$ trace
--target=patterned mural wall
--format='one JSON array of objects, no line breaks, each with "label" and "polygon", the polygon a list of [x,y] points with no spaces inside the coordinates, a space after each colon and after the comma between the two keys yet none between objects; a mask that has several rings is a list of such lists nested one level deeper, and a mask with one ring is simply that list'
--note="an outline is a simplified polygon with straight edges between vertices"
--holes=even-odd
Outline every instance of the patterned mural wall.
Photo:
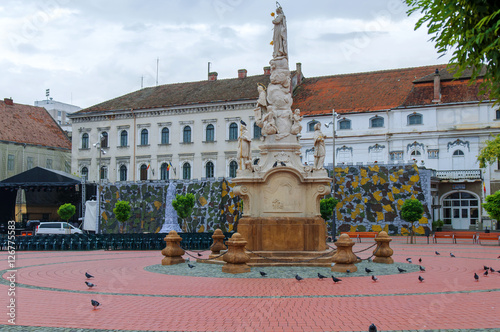
[{"label": "patterned mural wall", "polygon": [[[101,230],[105,233],[128,233],[159,232],[164,221],[166,204],[172,204],[165,201],[168,185],[176,186],[176,194],[194,193],[195,197],[195,205],[192,216],[185,221],[178,220],[183,231],[192,232],[212,231],[220,227],[225,233],[235,229],[241,215],[242,202],[233,192],[234,184],[224,179],[220,181],[184,181],[106,184],[101,191],[102,207],[102,219]],[[407,233],[411,225],[400,218],[400,209],[405,199],[416,198],[424,204],[424,217],[415,224],[415,231],[421,234],[425,232],[424,227],[430,227],[430,211],[431,201],[430,184],[431,170],[420,169],[415,165],[395,166],[385,165],[376,165],[372,166],[349,166],[336,168],[336,198],[340,200],[336,210],[337,230],[342,231],[378,231],[383,230],[393,233]],[[129,201],[132,208],[132,216],[126,223],[120,224],[115,218],[112,210],[119,199]]]}]

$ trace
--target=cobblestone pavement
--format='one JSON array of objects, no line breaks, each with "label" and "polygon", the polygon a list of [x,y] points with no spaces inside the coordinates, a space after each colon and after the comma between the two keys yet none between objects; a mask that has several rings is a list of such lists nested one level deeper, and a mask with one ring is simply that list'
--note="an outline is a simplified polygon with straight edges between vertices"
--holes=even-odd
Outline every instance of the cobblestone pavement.
[{"label": "cobblestone pavement", "polygon": [[[0,300],[4,313],[0,322],[0,331],[207,331],[367,331],[370,324],[374,323],[380,331],[500,331],[500,273],[495,272],[483,277],[484,265],[500,271],[500,246],[483,246],[464,240],[456,244],[449,243],[427,244],[421,239],[414,245],[407,244],[403,238],[395,238],[391,245],[394,250],[395,265],[388,265],[365,262],[358,264],[358,272],[349,274],[333,273],[343,281],[335,284],[330,278],[318,280],[317,272],[329,277],[332,273],[329,268],[287,268],[273,267],[253,268],[251,273],[236,275],[222,273],[220,265],[195,263],[193,269],[184,264],[173,266],[160,266],[162,254],[158,251],[37,251],[16,253],[16,272],[8,272],[8,253],[0,252],[1,265]],[[15,298],[15,325],[9,324],[9,302]],[[95,276],[91,280],[96,286],[90,290],[85,284],[85,271]],[[370,239],[354,246],[355,252],[374,244]],[[8,278],[15,275],[15,295],[9,295],[10,282]],[[374,283],[364,267],[370,268],[379,279]],[[95,311],[90,303],[91,299],[99,301],[102,305]],[[425,268],[423,273],[418,267],[420,257]],[[371,250],[359,254],[362,258],[370,256]],[[303,277],[302,281],[295,280],[295,273]],[[259,271],[267,272],[267,277],[261,277]],[[479,274],[479,281],[475,281],[473,273]],[[405,269],[403,273],[398,272],[397,267]],[[422,276],[425,280],[421,283],[417,276]],[[406,261],[411,256],[413,265]]]}]

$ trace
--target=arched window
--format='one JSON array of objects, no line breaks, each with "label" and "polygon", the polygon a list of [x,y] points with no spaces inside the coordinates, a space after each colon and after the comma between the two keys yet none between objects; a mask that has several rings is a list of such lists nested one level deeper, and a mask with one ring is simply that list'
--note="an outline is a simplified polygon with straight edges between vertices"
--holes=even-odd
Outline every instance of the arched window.
[{"label": "arched window", "polygon": [[108,171],[106,166],[102,166],[100,170],[100,179],[103,180],[108,178]]},{"label": "arched window", "polygon": [[237,173],[238,166],[237,162],[233,160],[233,161],[230,162],[229,167],[229,177],[236,177],[236,173]]},{"label": "arched window", "polygon": [[500,120],[500,109],[497,109],[496,112],[496,119],[499,120]]},{"label": "arched window", "polygon": [[464,156],[464,152],[461,150],[457,150],[453,152],[453,156]]},{"label": "arched window", "polygon": [[146,129],[142,129],[141,132],[141,145],[148,145],[148,130]]},{"label": "arched window", "polygon": [[167,163],[163,163],[161,166],[160,170],[160,174],[161,180],[168,180],[169,178],[169,165]]},{"label": "arched window", "polygon": [[183,179],[187,180],[191,178],[191,165],[187,162],[186,161],[183,165],[182,169],[183,171]]},{"label": "arched window", "polygon": [[120,145],[121,147],[125,147],[128,146],[128,132],[126,130],[122,130],[120,134]]},{"label": "arched window", "polygon": [[408,115],[408,125],[420,125],[423,123],[423,119],[422,115],[417,113],[413,113],[413,114]]},{"label": "arched window", "polygon": [[253,137],[254,139],[258,139],[262,136],[261,132],[261,128],[255,123],[254,122],[253,129]]},{"label": "arched window", "polygon": [[420,156],[421,154],[422,153],[418,150],[415,150],[411,152],[411,156]]},{"label": "arched window", "polygon": [[84,149],[88,149],[89,147],[89,137],[88,133],[84,133],[82,136],[82,143],[81,148]]},{"label": "arched window", "polygon": [[208,124],[206,127],[206,141],[209,142],[213,142],[215,141],[215,137],[214,132],[215,130],[213,125],[212,124]]},{"label": "arched window", "polygon": [[148,169],[147,165],[143,164],[140,167],[140,180],[142,181],[146,181],[148,177],[147,178],[147,173]]},{"label": "arched window", "polygon": [[465,168],[465,156],[463,151],[459,149],[458,149],[454,151],[452,157],[452,169],[455,170],[464,170]]},{"label": "arched window", "polygon": [[103,148],[107,148],[109,147],[108,134],[107,132],[102,132],[101,135],[101,147]]},{"label": "arched window", "polygon": [[183,143],[191,143],[191,127],[189,126],[185,126],[183,130]]},{"label": "arched window", "polygon": [[238,138],[238,125],[234,122],[230,124],[229,129],[229,140],[237,140]]},{"label": "arched window", "polygon": [[125,165],[121,165],[119,171],[120,181],[127,181],[127,167]]},{"label": "arched window", "polygon": [[214,176],[214,165],[210,160],[208,163],[207,161],[205,168],[206,174],[206,178],[213,178]]},{"label": "arched window", "polygon": [[374,117],[370,119],[370,127],[373,128],[380,128],[384,126],[384,118],[380,117]]},{"label": "arched window", "polygon": [[310,132],[314,132],[315,131],[314,127],[318,121],[314,120],[312,121],[310,121],[307,125],[308,130],[307,128],[307,130]]},{"label": "arched window", "polygon": [[81,170],[81,177],[87,181],[88,179],[88,169],[87,167],[83,167]]},{"label": "arched window", "polygon": [[169,144],[169,129],[166,127],[162,129],[161,134],[161,144]]},{"label": "arched window", "polygon": [[338,122],[338,126],[339,130],[351,129],[351,120],[343,119]]}]

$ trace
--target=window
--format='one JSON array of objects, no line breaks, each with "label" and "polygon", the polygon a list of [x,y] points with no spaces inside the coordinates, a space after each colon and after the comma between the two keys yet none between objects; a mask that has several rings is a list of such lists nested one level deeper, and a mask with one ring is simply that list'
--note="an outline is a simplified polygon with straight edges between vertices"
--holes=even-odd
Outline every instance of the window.
[{"label": "window", "polygon": [[169,129],[165,127],[165,128],[162,129],[161,134],[161,144],[169,144]]},{"label": "window", "polygon": [[206,127],[206,141],[209,142],[213,142],[215,141],[214,130],[215,130],[213,125],[212,124],[208,124]]},{"label": "window", "polygon": [[125,147],[128,146],[128,132],[126,130],[122,130],[120,134],[120,145],[121,147]]},{"label": "window", "polygon": [[107,179],[108,175],[107,177],[107,168],[106,166],[102,166],[100,170],[100,179],[102,180]]},{"label": "window", "polygon": [[28,170],[33,168],[34,166],[34,158],[32,157],[27,157],[27,168]]},{"label": "window", "polygon": [[253,128],[253,137],[254,139],[258,139],[262,136],[261,129],[260,127],[255,124],[257,123],[254,123]]},{"label": "window", "polygon": [[391,153],[390,151],[390,156],[391,160],[403,160],[403,152],[401,151],[392,151]]},{"label": "window", "polygon": [[161,166],[160,171],[160,179],[163,180],[168,180],[169,178],[169,165],[167,163],[163,163]]},{"label": "window", "polygon": [[190,179],[191,177],[191,165],[187,162],[185,163],[184,163],[182,168],[183,172],[183,179],[186,180]]},{"label": "window", "polygon": [[206,174],[206,178],[213,178],[214,176],[214,165],[210,160],[208,163],[207,161],[205,168]]},{"label": "window", "polygon": [[456,150],[455,152],[454,150],[453,156],[464,156],[464,152],[461,150]]},{"label": "window", "polygon": [[229,129],[229,140],[237,140],[238,138],[238,125],[234,122],[230,124]]},{"label": "window", "polygon": [[500,120],[500,109],[497,109],[496,112],[496,119],[499,120]]},{"label": "window", "polygon": [[81,177],[86,180],[88,180],[88,169],[87,167],[83,167],[81,170]]},{"label": "window", "polygon": [[147,172],[148,168],[147,165],[143,164],[140,167],[140,181],[146,181],[147,179]]},{"label": "window", "polygon": [[86,133],[85,132],[82,136],[82,139],[81,144],[82,142],[81,148],[84,149],[89,149],[89,135]]},{"label": "window", "polygon": [[423,123],[422,119],[422,115],[417,113],[413,113],[408,116],[408,125],[420,125]]},{"label": "window", "polygon": [[373,128],[380,128],[384,126],[384,118],[380,117],[377,116],[370,119],[370,127]]},{"label": "window", "polygon": [[183,143],[191,143],[191,127],[189,126],[185,126],[183,130]]},{"label": "window", "polygon": [[349,120],[340,120],[338,123],[339,130],[342,130],[351,129],[351,121]]},{"label": "window", "polygon": [[53,163],[52,159],[47,159],[46,162],[46,168],[51,169],[52,169],[53,165]]},{"label": "window", "polygon": [[146,129],[142,129],[141,132],[141,145],[148,145],[148,130]]},{"label": "window", "polygon": [[7,167],[8,171],[14,171],[15,165],[15,156],[10,154],[8,156],[8,163]]},{"label": "window", "polygon": [[458,149],[453,152],[452,159],[452,169],[455,170],[464,170],[465,168],[465,158],[464,153],[462,150]]},{"label": "window", "polygon": [[422,153],[418,150],[415,150],[411,152],[411,156],[420,156],[421,154]]},{"label": "window", "polygon": [[102,148],[106,148],[109,147],[108,137],[108,133],[107,132],[103,132],[101,135],[101,146]]},{"label": "window", "polygon": [[315,131],[314,127],[318,121],[314,120],[312,121],[307,124],[308,132],[313,132]]},{"label": "window", "polygon": [[428,152],[428,158],[431,159],[438,159],[439,157],[439,150],[435,149],[429,149]]},{"label": "window", "polygon": [[127,181],[127,167],[125,165],[121,165],[119,171],[119,175],[120,181]]},{"label": "window", "polygon": [[236,173],[237,173],[238,166],[237,162],[233,160],[233,161],[230,162],[229,167],[229,177],[236,177]]}]

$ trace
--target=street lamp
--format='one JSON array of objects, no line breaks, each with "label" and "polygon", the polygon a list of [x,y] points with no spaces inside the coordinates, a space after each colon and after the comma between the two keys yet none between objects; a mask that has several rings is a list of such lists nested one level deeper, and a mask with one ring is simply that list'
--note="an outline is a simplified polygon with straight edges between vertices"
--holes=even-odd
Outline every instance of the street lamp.
[{"label": "street lamp", "polygon": [[101,162],[102,154],[106,155],[106,151],[103,150],[101,146],[102,146],[102,142],[105,138],[104,136],[100,135],[99,142],[98,142],[92,145],[99,149],[98,169],[97,172],[98,179],[97,194],[97,217],[96,230],[96,234],[100,233],[99,232],[99,228],[101,219],[100,212],[100,190],[102,185],[101,180],[102,182],[101,169]]},{"label": "street lamp", "polygon": [[[335,200],[335,145],[335,132],[336,134],[335,125],[335,121],[337,114],[336,114],[334,109],[332,109],[332,121],[324,125],[328,128],[332,125],[332,186],[333,190],[332,195]],[[334,207],[334,210],[332,218],[332,233],[333,241],[336,241],[336,235],[337,231],[336,226],[336,211]]]}]

